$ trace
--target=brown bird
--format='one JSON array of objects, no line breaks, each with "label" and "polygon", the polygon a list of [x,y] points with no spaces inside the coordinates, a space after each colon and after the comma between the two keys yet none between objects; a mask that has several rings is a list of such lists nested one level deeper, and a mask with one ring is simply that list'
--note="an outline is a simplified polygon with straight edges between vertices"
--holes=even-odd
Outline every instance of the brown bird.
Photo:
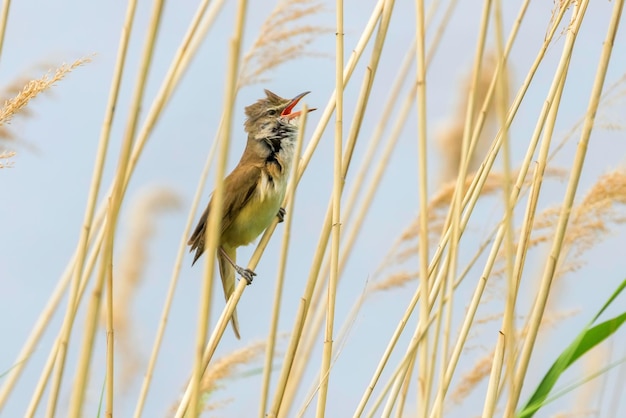
[{"label": "brown bird", "polygon": [[[265,89],[266,97],[245,108],[246,117],[245,130],[248,135],[247,145],[237,166],[224,180],[223,210],[217,256],[224,293],[227,301],[235,290],[235,271],[250,284],[256,274],[251,270],[236,265],[236,250],[239,246],[248,245],[254,240],[268,227],[276,215],[281,223],[286,212],[280,206],[285,196],[289,173],[293,162],[298,129],[297,118],[301,115],[301,111],[293,112],[294,107],[308,92],[302,93],[291,99],[285,99]],[[205,231],[212,204],[212,198],[187,244],[191,246],[190,252],[196,250],[192,266],[205,250]],[[232,314],[231,323],[236,337],[240,338],[236,309]]]}]

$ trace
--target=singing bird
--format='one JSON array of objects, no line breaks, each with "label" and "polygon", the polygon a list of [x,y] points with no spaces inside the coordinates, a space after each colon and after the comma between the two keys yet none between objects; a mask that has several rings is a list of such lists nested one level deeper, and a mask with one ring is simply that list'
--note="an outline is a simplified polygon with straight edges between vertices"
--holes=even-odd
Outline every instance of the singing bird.
[{"label": "singing bird", "polygon": [[[248,245],[254,240],[268,227],[276,215],[281,223],[286,212],[280,206],[285,196],[289,173],[293,162],[298,129],[297,121],[302,111],[293,112],[294,107],[308,92],[302,93],[291,99],[285,99],[265,89],[266,97],[245,108],[246,120],[244,126],[248,135],[247,144],[239,163],[224,180],[223,210],[217,254],[219,269],[226,302],[235,290],[235,272],[251,283],[255,273],[236,264],[236,251],[239,246]],[[212,197],[188,242],[191,252],[195,250],[192,266],[205,251],[205,231],[212,202]],[[231,323],[236,337],[240,338],[236,309],[232,314]]]}]

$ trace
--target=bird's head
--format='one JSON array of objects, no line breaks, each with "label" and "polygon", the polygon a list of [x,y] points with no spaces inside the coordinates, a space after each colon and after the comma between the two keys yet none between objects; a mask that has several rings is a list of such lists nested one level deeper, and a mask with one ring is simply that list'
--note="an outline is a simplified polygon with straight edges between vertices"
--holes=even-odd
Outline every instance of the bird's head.
[{"label": "bird's head", "polygon": [[[266,97],[259,100],[255,103],[245,108],[246,119],[245,126],[246,132],[259,139],[274,135],[278,128],[280,122],[286,122],[294,125],[297,118],[301,115],[301,111],[294,112],[293,110],[300,100],[309,93],[308,91],[300,94],[291,99],[286,99],[281,97],[266,89]],[[308,109],[309,112],[316,109]]]}]

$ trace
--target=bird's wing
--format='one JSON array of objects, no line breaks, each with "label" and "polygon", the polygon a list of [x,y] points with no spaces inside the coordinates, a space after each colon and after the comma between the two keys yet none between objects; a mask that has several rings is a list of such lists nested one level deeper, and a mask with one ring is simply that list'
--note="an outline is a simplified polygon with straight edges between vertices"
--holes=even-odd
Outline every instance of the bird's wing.
[{"label": "bird's wing", "polygon": [[256,191],[259,180],[261,176],[261,169],[255,165],[248,164],[236,167],[230,175],[225,178],[224,183],[225,195],[224,193],[223,211],[221,229],[221,233],[228,229],[243,207],[246,206]]},{"label": "bird's wing", "polygon": [[[221,227],[222,234],[232,223],[239,212],[248,202],[255,192],[261,172],[260,168],[251,164],[244,165],[246,166],[238,165],[224,180],[224,194],[223,211]],[[196,251],[192,265],[197,261],[204,251],[204,246],[205,230],[213,200],[212,197],[197,225],[188,242],[191,247],[190,251]]]}]

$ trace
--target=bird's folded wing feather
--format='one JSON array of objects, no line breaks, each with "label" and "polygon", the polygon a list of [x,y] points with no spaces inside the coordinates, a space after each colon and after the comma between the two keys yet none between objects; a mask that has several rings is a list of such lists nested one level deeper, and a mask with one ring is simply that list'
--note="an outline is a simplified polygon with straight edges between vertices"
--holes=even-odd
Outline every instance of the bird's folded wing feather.
[{"label": "bird's folded wing feather", "polygon": [[[239,212],[250,201],[256,190],[259,177],[260,179],[261,168],[255,165],[249,164],[244,166],[240,165],[224,179],[224,199],[221,232],[222,233],[230,226]],[[194,263],[204,251],[204,244],[205,230],[213,200],[211,200],[203,213],[197,225],[188,242],[191,247],[190,251],[196,250],[196,255],[194,258]]]}]

